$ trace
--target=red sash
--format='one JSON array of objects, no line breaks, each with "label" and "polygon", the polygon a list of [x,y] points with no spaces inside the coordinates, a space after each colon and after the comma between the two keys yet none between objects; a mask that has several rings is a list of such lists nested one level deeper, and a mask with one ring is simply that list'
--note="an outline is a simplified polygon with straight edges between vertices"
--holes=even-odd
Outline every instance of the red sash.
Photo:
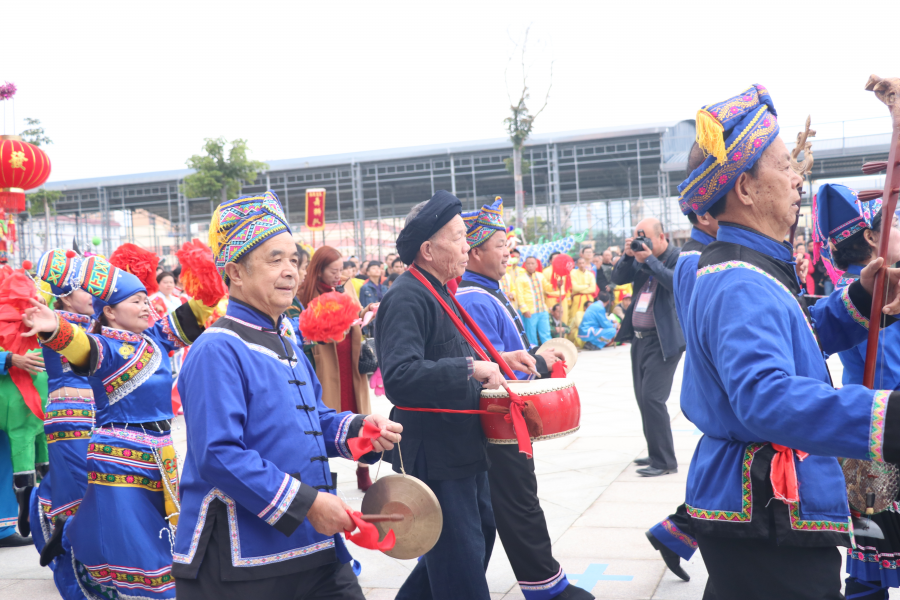
[{"label": "red sash", "polygon": [[[419,280],[431,293],[438,301],[459,332],[483,361],[493,361],[499,365],[505,376],[512,380],[516,379],[512,370],[471,317],[463,308],[455,297],[450,297],[463,320],[452,310],[427,279],[422,274],[414,263],[408,271]],[[506,418],[511,419],[519,446],[519,451],[526,454],[527,458],[532,458],[533,450],[524,415],[525,402],[505,384],[501,384],[510,396],[510,411]],[[497,414],[486,410],[462,410],[398,407],[395,408],[402,410],[421,412],[475,414]],[[476,336],[481,345],[475,340]]]}]

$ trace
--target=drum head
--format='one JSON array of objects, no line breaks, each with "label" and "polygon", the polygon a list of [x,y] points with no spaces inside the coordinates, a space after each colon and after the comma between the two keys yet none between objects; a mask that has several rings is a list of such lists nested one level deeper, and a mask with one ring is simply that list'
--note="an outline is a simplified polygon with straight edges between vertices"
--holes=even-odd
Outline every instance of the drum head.
[{"label": "drum head", "polygon": [[563,338],[554,338],[541,345],[537,352],[539,353],[545,349],[557,349],[561,351],[565,357],[566,369],[567,374],[573,369],[578,359],[578,352],[576,347],[570,340]]},{"label": "drum head", "polygon": [[362,500],[361,511],[365,514],[387,514],[398,513],[404,516],[404,521],[375,523],[382,540],[389,530],[393,529],[397,541],[393,549],[384,553],[389,556],[399,559],[412,559],[424,555],[435,545],[441,534],[443,521],[440,504],[431,489],[421,481],[409,475],[395,474],[378,479],[369,489]]}]

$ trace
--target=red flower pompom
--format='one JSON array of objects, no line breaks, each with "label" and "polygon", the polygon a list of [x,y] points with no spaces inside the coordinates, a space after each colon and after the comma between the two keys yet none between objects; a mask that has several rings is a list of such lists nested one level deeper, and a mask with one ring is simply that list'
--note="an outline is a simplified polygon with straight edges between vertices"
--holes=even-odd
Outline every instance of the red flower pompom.
[{"label": "red flower pompom", "polygon": [[299,327],[304,339],[322,343],[337,342],[341,341],[351,326],[358,318],[359,306],[355,304],[351,298],[345,294],[337,292],[328,292],[313,299],[299,317]]},{"label": "red flower pompom", "polygon": [[176,252],[176,256],[182,267],[180,281],[186,293],[207,306],[215,306],[227,293],[227,288],[224,283],[216,268],[214,256],[210,248],[196,238],[190,242],[185,243],[180,250]]},{"label": "red flower pompom", "polygon": [[25,260],[22,264],[22,268],[27,271],[29,271],[33,268],[33,264],[30,260]]},{"label": "red flower pompom", "polygon": [[77,253],[73,250],[68,250],[65,252],[65,256],[68,258],[73,258],[77,256]]},{"label": "red flower pompom", "polygon": [[23,354],[28,350],[38,348],[37,336],[21,337],[21,333],[28,331],[22,321],[22,315],[26,309],[33,308],[29,300],[37,298],[36,286],[30,276],[21,268],[8,274],[0,284],[0,347],[16,354]]},{"label": "red flower pompom", "polygon": [[565,290],[569,291],[572,286],[570,274],[575,265],[574,259],[570,256],[566,254],[559,254],[552,259],[552,273],[554,277],[561,277],[565,278]]},{"label": "red flower pompom", "polygon": [[155,293],[158,289],[158,284],[156,280],[156,269],[160,259],[156,254],[131,243],[126,243],[118,247],[109,258],[109,263],[136,276],[144,286],[148,295]]}]

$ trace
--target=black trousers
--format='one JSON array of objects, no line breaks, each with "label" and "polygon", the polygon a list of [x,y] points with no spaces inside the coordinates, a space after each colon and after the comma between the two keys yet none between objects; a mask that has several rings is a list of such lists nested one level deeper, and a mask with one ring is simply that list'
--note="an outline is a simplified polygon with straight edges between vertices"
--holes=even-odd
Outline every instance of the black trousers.
[{"label": "black trousers", "polygon": [[666,405],[671,391],[675,371],[683,352],[666,360],[663,359],[662,347],[657,335],[650,335],[640,339],[636,337],[632,340],[631,354],[633,382],[637,403],[642,417],[643,431],[648,447],[650,466],[661,469],[673,469],[677,468],[670,418]]},{"label": "black trousers", "polygon": [[520,584],[535,584],[549,580],[558,574],[560,567],[552,555],[551,543],[544,514],[537,495],[537,483],[533,460],[520,453],[517,444],[488,444],[488,450],[491,466],[488,472],[491,499],[497,530],[516,577]]},{"label": "black trousers", "polygon": [[350,564],[332,563],[306,571],[251,581],[222,581],[220,574],[221,541],[217,533],[219,528],[215,526],[196,579],[176,578],[176,593],[178,600],[364,600],[364,595]]},{"label": "black trousers", "polygon": [[709,576],[708,594],[714,588],[717,597],[730,600],[844,600],[841,590],[841,552],[835,547],[809,547],[779,546],[771,539],[762,540],[756,539],[726,538],[698,535],[697,539]]}]

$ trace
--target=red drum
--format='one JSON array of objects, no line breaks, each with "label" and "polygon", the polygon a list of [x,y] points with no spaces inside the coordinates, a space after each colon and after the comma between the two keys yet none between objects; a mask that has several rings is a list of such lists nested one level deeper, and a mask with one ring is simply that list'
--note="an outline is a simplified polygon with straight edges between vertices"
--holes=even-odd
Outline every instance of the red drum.
[{"label": "red drum", "polygon": [[[536,441],[556,438],[568,435],[578,430],[580,426],[580,398],[572,380],[559,378],[525,381],[508,381],[509,388],[523,400],[533,403],[541,418],[543,426],[543,435],[531,438]],[[481,423],[489,443],[500,444],[517,444],[512,422],[506,420],[504,414],[495,413],[481,416]],[[493,390],[481,390],[480,410],[487,410],[489,405],[498,405],[509,408],[509,396],[504,388]]]}]

